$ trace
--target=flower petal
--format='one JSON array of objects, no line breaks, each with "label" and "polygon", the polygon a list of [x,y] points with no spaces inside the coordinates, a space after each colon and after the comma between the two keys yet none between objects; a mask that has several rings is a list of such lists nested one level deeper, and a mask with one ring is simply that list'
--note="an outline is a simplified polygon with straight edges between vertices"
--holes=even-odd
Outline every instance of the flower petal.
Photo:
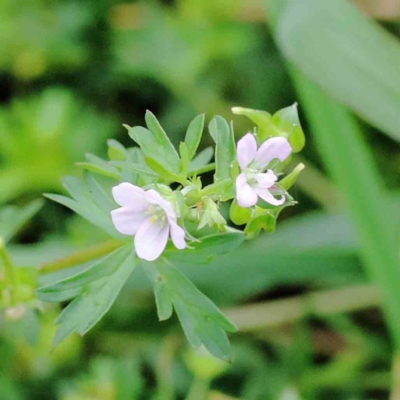
[{"label": "flower petal", "polygon": [[280,137],[273,137],[264,142],[259,148],[255,157],[255,163],[258,168],[263,168],[267,166],[273,159],[278,159],[283,162],[290,154],[292,150],[290,145],[286,138]]},{"label": "flower petal", "polygon": [[124,182],[112,188],[112,192],[115,202],[121,206],[129,208],[138,212],[144,212],[148,207],[148,202],[145,197],[146,192],[141,188],[132,184],[127,182]]},{"label": "flower petal", "polygon": [[253,161],[256,155],[257,151],[257,145],[255,137],[251,133],[247,133],[243,138],[238,141],[237,146],[237,156],[240,167],[242,171],[246,169],[249,164]]},{"label": "flower petal", "polygon": [[277,199],[271,194],[267,188],[263,188],[259,186],[257,186],[254,188],[259,197],[261,198],[268,203],[273,205],[276,206],[282,205],[285,201],[285,196],[281,196],[281,198]]},{"label": "flower petal", "polygon": [[148,218],[147,220],[142,223],[137,232],[134,239],[134,243],[136,252],[139,258],[144,259],[148,261],[153,261],[159,257],[165,248],[168,240],[169,226],[168,224],[163,225],[158,222],[160,221],[153,221],[152,218]]},{"label": "flower petal", "polygon": [[177,249],[184,249],[186,246],[185,235],[185,231],[179,226],[174,222],[170,222],[170,233],[172,241]]},{"label": "flower petal", "polygon": [[143,212],[135,212],[128,208],[122,207],[115,210],[111,211],[112,222],[117,230],[121,233],[127,235],[135,235],[138,229],[148,216]]},{"label": "flower petal", "polygon": [[164,210],[167,215],[168,219],[173,219],[171,220],[176,221],[176,214],[170,202],[169,202],[162,197],[156,190],[152,189],[151,189],[146,192],[146,198],[149,203],[158,205]]},{"label": "flower petal", "polygon": [[272,170],[269,170],[265,173],[260,173],[256,174],[255,178],[257,182],[259,187],[268,189],[272,186],[274,185],[278,178]]},{"label": "flower petal", "polygon": [[236,196],[239,207],[250,207],[256,204],[258,199],[257,195],[253,188],[247,183],[246,175],[243,173],[237,177],[236,182]]}]

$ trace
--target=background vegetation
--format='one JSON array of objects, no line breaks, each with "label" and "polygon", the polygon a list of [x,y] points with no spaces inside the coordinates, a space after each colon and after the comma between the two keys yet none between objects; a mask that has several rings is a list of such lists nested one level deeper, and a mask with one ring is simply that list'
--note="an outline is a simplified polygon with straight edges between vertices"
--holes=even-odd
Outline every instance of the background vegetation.
[{"label": "background vegetation", "polygon": [[[292,193],[300,204],[284,211],[275,234],[266,234],[205,266],[188,266],[183,271],[239,325],[240,333],[231,336],[234,360],[230,366],[190,350],[176,320],[158,323],[151,287],[141,274],[134,274],[105,318],[86,337],[72,336],[51,352],[53,322],[61,307],[44,305],[27,293],[26,309],[5,309],[0,324],[0,398],[6,400],[137,400],[141,399],[354,400],[400,398],[400,373],[396,353],[400,346],[399,192],[400,138],[400,4],[394,0],[359,1],[279,0],[184,0],[131,2],[78,0],[50,1],[3,0],[0,6],[0,234],[29,289],[34,269],[41,269],[40,284],[54,281],[70,271],[46,274],[46,263],[103,241],[103,233],[66,209],[41,197],[44,192],[63,192],[61,176],[82,174],[73,163],[83,160],[86,152],[106,154],[106,138],[114,138],[127,145],[132,143],[121,124],[142,125],[146,108],[155,112],[174,143],[179,143],[191,118],[204,111],[208,122],[216,113],[234,121],[238,139],[251,127],[243,117],[231,115],[230,108],[238,105],[273,112],[297,101],[308,144],[300,160],[307,166]],[[3,272],[8,262],[2,258],[0,265]]]}]

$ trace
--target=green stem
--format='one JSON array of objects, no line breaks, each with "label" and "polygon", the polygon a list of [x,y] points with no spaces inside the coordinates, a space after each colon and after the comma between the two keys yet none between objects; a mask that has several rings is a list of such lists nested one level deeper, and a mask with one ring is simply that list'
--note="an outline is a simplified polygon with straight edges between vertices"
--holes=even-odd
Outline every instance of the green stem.
[{"label": "green stem", "polygon": [[280,326],[295,322],[309,315],[324,316],[346,312],[352,312],[376,306],[381,303],[381,297],[377,288],[371,285],[359,285],[345,288],[316,292],[288,299],[272,301],[250,305],[246,305],[224,310],[224,312],[238,327],[240,331],[256,331]]},{"label": "green stem", "polygon": [[100,257],[104,256],[121,247],[124,243],[124,242],[114,239],[107,241],[100,244],[81,251],[77,252],[66,257],[45,263],[40,266],[39,271],[42,274],[50,273],[65,269],[81,264],[94,260]]},{"label": "green stem", "polygon": [[15,289],[17,285],[17,277],[15,273],[15,269],[10,256],[6,248],[6,246],[2,238],[0,238],[0,258],[3,264],[5,271],[6,280],[9,286],[10,300],[11,306],[15,305],[16,301],[15,296]]},{"label": "green stem", "polygon": [[392,385],[391,389],[390,400],[400,400],[400,355],[396,353],[393,359],[392,374]]},{"label": "green stem", "polygon": [[210,380],[198,377],[194,377],[188,396],[187,395],[186,400],[207,400],[210,384]]},{"label": "green stem", "polygon": [[179,344],[179,339],[174,336],[168,336],[162,344],[159,352],[155,370],[156,374],[157,384],[157,400],[172,400],[176,399],[172,374],[172,366],[174,359],[175,353]]}]

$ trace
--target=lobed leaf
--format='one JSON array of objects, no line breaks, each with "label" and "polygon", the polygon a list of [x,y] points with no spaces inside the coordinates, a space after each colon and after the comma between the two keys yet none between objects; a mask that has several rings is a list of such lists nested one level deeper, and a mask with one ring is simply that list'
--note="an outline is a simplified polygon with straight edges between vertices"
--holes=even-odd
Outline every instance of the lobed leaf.
[{"label": "lobed leaf", "polygon": [[238,330],[222,313],[209,298],[199,291],[191,281],[164,258],[152,263],[142,263],[152,283],[156,298],[158,313],[161,320],[168,318],[172,313],[174,307],[185,334],[192,346],[197,347],[203,345],[216,357],[226,360],[230,360],[230,345],[225,331],[234,332]]}]

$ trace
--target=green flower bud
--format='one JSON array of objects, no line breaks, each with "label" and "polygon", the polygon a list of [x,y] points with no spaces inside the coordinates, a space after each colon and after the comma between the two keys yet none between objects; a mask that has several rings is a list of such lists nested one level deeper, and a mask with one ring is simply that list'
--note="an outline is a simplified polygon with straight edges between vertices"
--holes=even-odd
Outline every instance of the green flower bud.
[{"label": "green flower bud", "polygon": [[219,211],[217,204],[213,200],[208,197],[203,197],[200,204],[200,208],[198,207],[200,218],[198,229],[205,227],[207,225],[211,227],[216,227],[219,229],[223,229],[226,225],[226,220],[222,216]]}]

